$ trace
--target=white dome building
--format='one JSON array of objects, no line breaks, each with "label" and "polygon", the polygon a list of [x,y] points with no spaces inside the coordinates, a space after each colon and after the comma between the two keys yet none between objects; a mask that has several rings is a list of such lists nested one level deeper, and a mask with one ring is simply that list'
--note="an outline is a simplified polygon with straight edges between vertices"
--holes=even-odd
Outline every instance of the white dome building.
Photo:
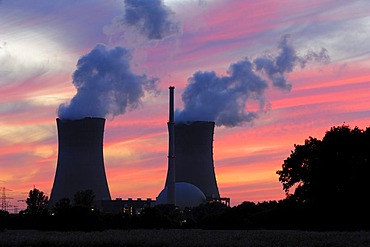
[{"label": "white dome building", "polygon": [[[183,208],[188,207],[196,207],[200,205],[201,204],[206,202],[206,197],[202,191],[199,188],[192,184],[184,182],[177,182],[176,184],[175,182],[176,200],[176,206],[177,206],[183,209]],[[156,205],[165,204],[167,204],[167,187],[165,187],[160,193],[157,198],[156,201]]]}]

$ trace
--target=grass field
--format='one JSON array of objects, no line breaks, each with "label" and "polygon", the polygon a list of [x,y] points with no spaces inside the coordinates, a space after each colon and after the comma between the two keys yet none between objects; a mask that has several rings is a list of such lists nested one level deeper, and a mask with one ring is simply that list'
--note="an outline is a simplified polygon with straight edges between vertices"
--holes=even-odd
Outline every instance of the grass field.
[{"label": "grass field", "polygon": [[161,246],[182,247],[189,246],[206,247],[210,246],[215,247],[222,246],[265,247],[352,247],[370,247],[370,232],[317,232],[295,231],[269,231],[265,230],[253,231],[229,231],[207,230],[133,230],[129,231],[119,230],[110,230],[99,232],[55,232],[28,230],[10,230],[0,233],[0,247],[14,246],[18,247],[61,246],[77,247],[92,246],[112,246],[110,247],[123,246],[131,247],[138,246],[157,247]]}]

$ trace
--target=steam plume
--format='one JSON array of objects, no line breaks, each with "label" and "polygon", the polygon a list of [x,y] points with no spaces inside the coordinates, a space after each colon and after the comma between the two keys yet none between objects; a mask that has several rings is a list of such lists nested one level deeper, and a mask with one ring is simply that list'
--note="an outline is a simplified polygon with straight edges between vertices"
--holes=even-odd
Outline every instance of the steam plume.
[{"label": "steam plume", "polygon": [[[183,110],[176,110],[176,122],[197,121],[215,121],[218,126],[226,126],[231,127],[241,125],[246,122],[250,122],[259,116],[260,113],[268,109],[269,105],[265,99],[264,94],[269,85],[269,81],[275,87],[289,91],[292,85],[286,81],[286,74],[293,71],[296,66],[304,67],[306,63],[313,60],[317,61],[328,62],[329,58],[327,51],[323,49],[318,53],[311,51],[307,52],[304,56],[299,56],[290,41],[290,36],[285,34],[279,42],[277,54],[268,54],[255,58],[253,62],[246,58],[231,65],[227,72],[228,76],[217,76],[214,71],[208,72],[196,72],[193,76],[188,79],[188,84],[182,95],[184,106]],[[257,106],[251,107],[249,103],[257,103]]]},{"label": "steam plume", "polygon": [[104,32],[111,36],[124,33],[128,33],[130,31],[136,32],[142,35],[149,40],[160,40],[168,36],[175,34],[179,32],[179,23],[174,20],[174,14],[169,7],[165,6],[163,0],[124,0],[125,10],[124,15],[114,18],[112,24],[109,26],[105,27]]},{"label": "steam plume", "polygon": [[287,90],[291,90],[291,84],[288,83],[284,74],[292,72],[294,68],[298,65],[303,69],[308,62],[314,60],[320,62],[328,62],[330,59],[327,53],[327,49],[322,48],[320,52],[318,53],[312,51],[308,51],[304,56],[299,56],[294,48],[291,43],[290,35],[288,34],[283,36],[279,44],[278,43],[279,54],[275,57],[269,54],[264,56],[258,57],[254,60],[255,67],[257,71],[261,71],[265,73],[272,82],[273,86],[283,89]]},{"label": "steam plume", "polygon": [[159,80],[155,78],[148,79],[146,75],[138,75],[131,71],[130,65],[131,55],[130,51],[122,47],[115,47],[109,50],[105,45],[99,44],[89,53],[81,57],[77,64],[77,69],[73,74],[73,83],[77,89],[77,93],[68,104],[60,104],[58,111],[59,117],[63,119],[78,119],[86,117],[106,117],[107,115],[114,116],[125,113],[127,109],[131,110],[136,108],[141,104],[141,100],[144,95],[145,91],[153,93],[156,92],[156,84]]},{"label": "steam plume", "polygon": [[253,98],[259,102],[259,110],[265,109],[265,102],[263,94],[268,85],[266,81],[254,73],[253,69],[253,65],[247,58],[230,66],[228,72],[229,76],[217,76],[215,72],[196,72],[188,81],[189,83],[182,95],[182,99],[184,103],[184,108],[181,112],[177,110],[175,119],[179,122],[200,120],[207,121],[215,121],[217,125],[235,126],[243,122],[248,122],[257,117],[257,113],[247,110],[247,102],[248,98]]}]

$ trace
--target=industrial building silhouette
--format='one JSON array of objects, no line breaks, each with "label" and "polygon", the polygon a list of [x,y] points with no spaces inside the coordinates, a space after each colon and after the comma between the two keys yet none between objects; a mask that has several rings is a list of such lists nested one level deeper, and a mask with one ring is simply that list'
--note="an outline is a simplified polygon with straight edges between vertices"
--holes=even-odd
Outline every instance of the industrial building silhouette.
[{"label": "industrial building silhouette", "polygon": [[207,121],[199,121],[174,124],[174,87],[170,87],[169,118],[168,126],[169,140],[168,169],[164,188],[159,194],[156,200],[149,199],[144,200],[140,199],[134,200],[130,198],[126,201],[119,198],[111,201],[104,165],[103,152],[104,118],[85,118],[76,120],[56,119],[58,131],[58,159],[54,182],[50,198],[50,205],[54,204],[64,197],[72,200],[75,193],[86,190],[92,190],[95,194],[95,206],[103,211],[117,213],[127,209],[131,212],[140,211],[140,207],[150,207],[160,204],[173,204],[181,207],[196,206],[207,201],[218,201],[230,205],[230,199],[220,197],[214,169],[213,152],[213,139],[215,123]]}]

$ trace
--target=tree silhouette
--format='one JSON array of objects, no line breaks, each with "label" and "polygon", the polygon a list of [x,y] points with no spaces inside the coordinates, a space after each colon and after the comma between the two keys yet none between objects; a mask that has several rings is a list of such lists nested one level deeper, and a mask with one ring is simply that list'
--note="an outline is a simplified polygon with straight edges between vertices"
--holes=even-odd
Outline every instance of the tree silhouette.
[{"label": "tree silhouette", "polygon": [[41,191],[36,188],[33,188],[35,189],[29,191],[29,194],[27,199],[26,200],[27,207],[25,211],[26,214],[35,215],[45,214],[48,210],[47,211],[49,201],[47,196]]},{"label": "tree silhouette", "polygon": [[53,205],[52,211],[56,214],[64,214],[68,213],[72,206],[69,198],[61,198],[60,200]]},{"label": "tree silhouette", "polygon": [[7,222],[6,222],[9,215],[10,214],[6,211],[2,210],[0,210],[0,232],[4,231],[7,227]]},{"label": "tree silhouette", "polygon": [[320,173],[319,168],[320,170],[320,153],[322,141],[312,137],[309,137],[309,139],[306,139],[304,145],[294,145],[295,149],[288,158],[284,160],[283,169],[276,172],[280,176],[278,181],[282,182],[284,191],[289,195],[292,188],[296,189],[295,190],[294,196],[297,201],[310,201],[314,198],[311,198],[315,193],[317,183],[320,183],[316,177]]},{"label": "tree silhouette", "polygon": [[[304,145],[294,145],[295,148],[284,162],[281,169],[276,172],[279,176],[279,180],[282,184],[285,191],[290,198],[298,202],[313,203],[317,203],[329,205],[347,204],[347,206],[362,205],[367,201],[365,196],[370,189],[370,185],[367,181],[367,177],[370,171],[370,127],[363,131],[357,127],[353,129],[346,125],[336,127],[332,127],[325,135],[322,140],[310,137],[305,141]],[[290,192],[294,189],[294,193]]]},{"label": "tree silhouette", "polygon": [[315,229],[370,229],[370,204],[367,199],[367,195],[370,188],[370,183],[368,183],[368,175],[370,171],[370,127],[363,131],[357,127],[353,129],[346,125],[336,127],[332,127],[325,135],[322,140],[310,137],[305,141],[304,145],[295,145],[294,150],[284,162],[281,169],[276,172],[279,176],[279,180],[282,184],[288,200],[298,203],[308,210],[304,213],[311,216],[307,219]]}]

